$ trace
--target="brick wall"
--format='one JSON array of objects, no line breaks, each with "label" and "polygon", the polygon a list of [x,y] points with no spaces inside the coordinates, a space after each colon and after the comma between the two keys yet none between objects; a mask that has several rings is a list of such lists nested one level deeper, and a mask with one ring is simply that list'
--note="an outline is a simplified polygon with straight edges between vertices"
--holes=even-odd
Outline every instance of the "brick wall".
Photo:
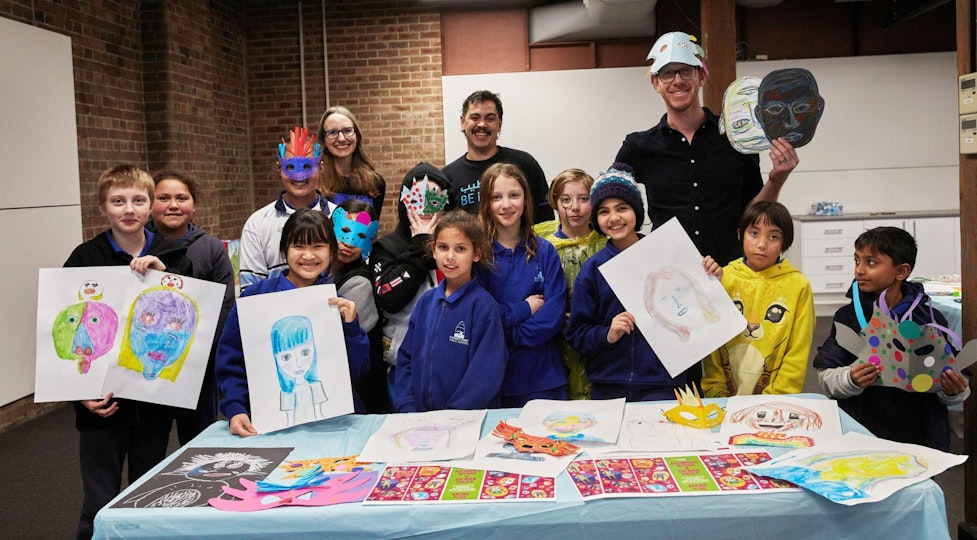
[{"label": "brick wall", "polygon": [[440,16],[436,10],[421,8],[413,1],[330,0],[326,2],[325,25],[328,72],[328,98],[322,46],[323,15],[320,2],[303,2],[301,33],[305,72],[306,109],[303,117],[300,89],[298,5],[288,1],[253,1],[248,3],[248,64],[255,171],[255,204],[266,204],[280,189],[274,159],[274,145],[296,122],[315,128],[321,113],[330,106],[344,105],[357,116],[363,135],[363,146],[387,181],[387,196],[381,216],[381,234],[396,225],[396,204],[403,175],[419,161],[429,161],[438,166],[444,165],[442,119]]},{"label": "brick wall", "polygon": [[[442,124],[440,15],[409,0],[360,1],[230,0],[91,0],[83,3],[58,0],[0,0],[0,16],[71,37],[74,68],[83,236],[89,239],[107,226],[95,203],[95,182],[103,169],[127,161],[153,172],[165,167],[188,171],[204,186],[198,205],[197,222],[221,238],[237,237],[248,215],[269,201],[280,191],[274,145],[295,124],[314,126],[328,105],[346,105],[359,117],[365,147],[389,185],[381,220],[381,234],[394,228],[401,177],[419,160],[444,165]],[[0,427],[18,424],[46,409],[27,398],[0,408]]]}]

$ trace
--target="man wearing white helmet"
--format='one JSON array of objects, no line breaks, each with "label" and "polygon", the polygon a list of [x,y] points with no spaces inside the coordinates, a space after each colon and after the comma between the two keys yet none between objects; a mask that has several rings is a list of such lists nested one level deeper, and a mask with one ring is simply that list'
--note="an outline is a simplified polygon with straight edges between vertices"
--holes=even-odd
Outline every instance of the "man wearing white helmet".
[{"label": "man wearing white helmet", "polygon": [[632,133],[627,136],[615,160],[632,166],[636,180],[644,185],[647,193],[649,216],[655,228],[676,216],[703,255],[709,255],[723,265],[743,255],[736,231],[741,214],[752,202],[775,201],[789,174],[798,164],[797,154],[789,143],[781,139],[772,140],[769,154],[773,167],[765,184],[761,178],[758,155],[741,154],[732,148],[726,136],[719,133],[717,116],[702,106],[699,93],[709,75],[703,60],[705,53],[693,37],[683,32],[672,32],[663,35],[656,41],[647,58],[653,62],[650,68],[652,86],[665,102],[666,112],[658,125],[646,131]]}]

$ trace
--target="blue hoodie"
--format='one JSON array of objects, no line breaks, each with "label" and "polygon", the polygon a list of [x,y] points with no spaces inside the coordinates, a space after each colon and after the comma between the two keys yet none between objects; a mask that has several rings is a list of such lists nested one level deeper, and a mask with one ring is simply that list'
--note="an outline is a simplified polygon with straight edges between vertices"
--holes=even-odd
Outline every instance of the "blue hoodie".
[{"label": "blue hoodie", "polygon": [[399,349],[395,374],[395,407],[397,412],[417,412],[448,409],[470,410],[496,407],[507,361],[506,349],[501,346],[504,336],[498,308],[495,302],[476,280],[472,279],[448,297],[445,296],[446,280],[422,295],[414,307],[406,335]]},{"label": "blue hoodie", "polygon": [[[509,363],[502,389],[502,396],[517,396],[556,388],[567,385],[567,376],[555,339],[564,326],[566,301],[566,280],[558,253],[552,244],[537,235],[536,255],[527,259],[526,243],[520,242],[512,251],[497,242],[493,242],[494,270],[481,275],[489,292],[499,305],[509,356]],[[525,298],[536,294],[543,294],[544,305],[533,315]]]},{"label": "blue hoodie", "polygon": [[[218,343],[215,367],[217,382],[223,396],[219,405],[220,411],[229,419],[240,413],[250,414],[249,392],[246,372],[237,304],[229,314]],[[343,327],[351,381],[357,381],[369,366],[369,341],[367,335],[359,324],[357,319],[350,323],[343,322]],[[244,297],[290,290],[297,287],[287,279],[287,272],[255,283],[243,291],[240,296]],[[353,394],[355,412],[364,412],[364,406],[354,389]],[[331,282],[331,277],[320,277],[313,286]]]},{"label": "blue hoodie", "polygon": [[608,343],[607,335],[614,317],[626,310],[597,268],[621,252],[609,240],[604,248],[586,261],[581,268],[574,286],[570,318],[566,332],[567,340],[585,358],[588,378],[592,383],[656,387],[664,391],[685,385],[685,374],[672,378],[654,351],[637,328],[613,344]]}]

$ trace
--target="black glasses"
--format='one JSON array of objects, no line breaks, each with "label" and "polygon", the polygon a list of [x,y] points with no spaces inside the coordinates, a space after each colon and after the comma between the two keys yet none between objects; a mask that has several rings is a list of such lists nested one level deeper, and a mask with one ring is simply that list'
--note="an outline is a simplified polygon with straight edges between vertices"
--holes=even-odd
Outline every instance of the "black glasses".
[{"label": "black glasses", "polygon": [[683,80],[692,80],[697,71],[697,67],[687,66],[680,69],[660,71],[657,76],[661,82],[667,83],[671,83],[677,74],[679,74]]},{"label": "black glasses", "polygon": [[355,135],[355,127],[347,127],[338,130],[334,129],[328,130],[324,132],[327,139],[330,140],[337,140],[341,133],[347,140],[351,138]]}]

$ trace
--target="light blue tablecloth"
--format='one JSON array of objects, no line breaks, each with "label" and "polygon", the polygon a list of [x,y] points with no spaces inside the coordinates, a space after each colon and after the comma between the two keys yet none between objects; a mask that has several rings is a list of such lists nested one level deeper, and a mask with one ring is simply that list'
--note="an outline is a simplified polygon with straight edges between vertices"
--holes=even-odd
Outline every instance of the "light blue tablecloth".
[{"label": "light blue tablecloth", "polygon": [[[127,495],[131,487],[95,516],[96,539],[193,537],[202,539],[289,538],[401,538],[405,537],[487,539],[557,538],[561,540],[603,538],[742,538],[747,539],[792,538],[949,538],[943,491],[930,479],[900,491],[882,502],[844,507],[807,491],[737,496],[725,495],[607,499],[583,502],[565,473],[558,478],[556,502],[517,502],[474,504],[367,506],[354,503],[324,507],[288,507],[249,513],[224,512],[211,508],[115,509],[110,506]],[[295,447],[289,460],[358,454],[368,438],[382,423],[384,417],[350,415],[243,440],[229,434],[226,422],[215,423],[187,445],[197,447]],[[484,436],[502,419],[518,416],[518,409],[489,410],[482,427]],[[842,431],[867,432],[842,411]],[[179,453],[169,457],[147,475],[159,471]],[[649,407],[671,407],[675,402],[647,403]],[[774,456],[787,450],[766,448]],[[726,400],[709,400],[724,405]]]},{"label": "light blue tablecloth", "polygon": [[937,309],[947,318],[948,324],[948,328],[954,332],[963,339],[962,330],[962,304],[959,297],[945,296],[939,296],[935,295],[930,297],[933,306]]}]

